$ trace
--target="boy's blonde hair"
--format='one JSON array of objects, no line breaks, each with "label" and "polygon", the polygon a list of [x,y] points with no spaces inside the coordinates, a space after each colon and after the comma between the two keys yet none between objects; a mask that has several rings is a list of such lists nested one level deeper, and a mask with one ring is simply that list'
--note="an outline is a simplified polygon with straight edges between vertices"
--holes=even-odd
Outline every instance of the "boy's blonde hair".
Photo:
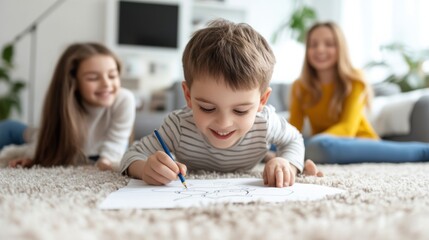
[{"label": "boy's blonde hair", "polygon": [[275,62],[275,57],[267,41],[255,30],[247,24],[243,23],[236,24],[223,19],[218,19],[209,23],[207,27],[195,32],[185,48],[182,59],[185,79],[187,85],[190,89],[194,80],[196,77],[212,76],[224,80],[227,86],[235,90],[242,89],[250,90],[259,87],[262,93],[268,86],[272,75]]}]

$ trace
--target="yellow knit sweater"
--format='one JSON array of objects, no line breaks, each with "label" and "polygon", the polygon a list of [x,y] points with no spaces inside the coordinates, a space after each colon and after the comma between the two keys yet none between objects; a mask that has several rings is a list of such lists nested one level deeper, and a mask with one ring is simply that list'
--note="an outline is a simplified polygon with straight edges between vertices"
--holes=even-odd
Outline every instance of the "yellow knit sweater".
[{"label": "yellow knit sweater", "polygon": [[302,130],[305,117],[308,117],[312,131],[312,135],[319,134],[328,134],[345,137],[358,137],[378,139],[377,135],[364,114],[365,104],[365,99],[364,95],[365,85],[362,83],[357,81],[353,81],[351,93],[346,98],[344,103],[342,112],[337,120],[332,119],[329,113],[329,104],[334,92],[334,83],[322,84],[322,93],[320,101],[308,108],[304,107],[297,97],[297,92],[300,91],[304,99],[308,99],[307,97],[310,93],[297,80],[292,87],[292,96],[290,110],[290,117],[289,122],[302,132]]}]

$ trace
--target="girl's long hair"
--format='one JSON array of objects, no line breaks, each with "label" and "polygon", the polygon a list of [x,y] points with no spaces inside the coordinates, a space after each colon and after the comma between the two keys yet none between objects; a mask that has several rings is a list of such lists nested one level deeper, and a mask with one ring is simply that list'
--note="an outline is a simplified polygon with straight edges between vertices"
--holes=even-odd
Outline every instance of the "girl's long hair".
[{"label": "girl's long hair", "polygon": [[352,81],[359,81],[365,85],[366,93],[366,97],[365,95],[367,106],[372,94],[371,90],[364,79],[362,72],[353,67],[349,56],[347,46],[344,35],[338,25],[332,22],[325,22],[323,23],[317,23],[310,28],[307,34],[305,59],[299,80],[302,86],[310,92],[310,98],[308,99],[298,92],[298,97],[305,107],[311,107],[319,101],[321,97],[321,82],[316,79],[318,78],[316,69],[309,63],[308,55],[308,51],[310,44],[310,37],[314,30],[320,27],[326,27],[330,29],[334,35],[338,54],[338,61],[336,65],[336,69],[335,88],[333,96],[330,101],[329,112],[334,119],[338,119],[342,109],[344,101],[351,91],[352,87]]},{"label": "girl's long hair", "polygon": [[105,55],[110,56],[116,60],[119,73],[121,69],[119,60],[111,51],[101,44],[95,43],[77,43],[69,46],[61,56],[56,66],[44,103],[41,122],[41,127],[39,132],[34,163],[43,166],[73,165],[85,161],[86,156],[84,154],[83,147],[86,141],[86,130],[84,124],[84,119],[87,113],[83,104],[83,100],[79,92],[77,74],[80,64],[85,60],[96,55]]}]

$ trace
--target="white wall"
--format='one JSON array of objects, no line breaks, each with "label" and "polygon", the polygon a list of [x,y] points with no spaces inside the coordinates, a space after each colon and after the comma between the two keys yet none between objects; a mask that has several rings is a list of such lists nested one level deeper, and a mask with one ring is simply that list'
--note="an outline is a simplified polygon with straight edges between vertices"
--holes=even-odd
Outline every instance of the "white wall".
[{"label": "white wall", "polygon": [[[63,50],[70,44],[77,41],[96,41],[105,42],[105,28],[106,0],[67,0],[39,24],[37,32],[37,51],[35,85],[35,99],[29,106],[28,99],[28,87],[23,94],[23,105],[24,112],[21,117],[15,116],[25,122],[36,125],[38,124],[45,94],[56,62]],[[52,0],[0,0],[0,47],[10,41],[56,1]],[[270,39],[273,32],[283,20],[287,17],[291,10],[291,1],[283,0],[225,0],[230,4],[243,4],[248,7],[248,22],[266,38]],[[30,36],[26,36],[16,44],[15,55],[15,62],[16,68],[13,75],[17,77],[29,81]],[[288,54],[289,48],[273,46],[276,51],[277,59],[283,59],[280,55]],[[275,75],[277,82],[286,78],[285,73],[289,72],[287,68],[282,73]],[[34,109],[33,121],[29,123],[29,107]],[[283,68],[286,64],[278,60],[278,68]],[[297,76],[289,77],[291,80]],[[293,68],[297,70],[298,66]]]},{"label": "white wall", "polygon": [[[23,121],[29,123],[28,108],[34,108],[33,124],[38,124],[39,120],[45,93],[49,83],[56,62],[62,52],[70,43],[78,41],[104,41],[105,0],[68,0],[62,4],[38,25],[37,32],[36,75],[34,79],[35,83],[35,97],[34,102],[29,107],[28,98],[28,87],[23,95],[23,105],[24,112],[22,118]],[[29,25],[50,6],[56,2],[55,0],[39,0],[35,1],[25,0],[0,0],[0,27],[1,31],[0,40],[0,46],[4,46],[5,43],[9,42]],[[31,38],[28,34],[20,40],[16,45],[15,52],[15,61],[16,68],[14,72],[14,76],[28,81],[30,68],[30,50]]]},{"label": "white wall", "polygon": [[298,76],[302,61],[301,55],[304,54],[303,47],[298,44],[294,41],[290,40],[287,35],[279,39],[275,44],[271,41],[274,33],[283,22],[285,22],[292,12],[293,5],[293,1],[281,0],[272,0],[268,1],[258,0],[249,0],[245,1],[237,0],[232,1],[233,2],[243,2],[247,5],[248,17],[248,23],[269,41],[276,56],[276,63],[273,75],[272,82],[279,82],[283,81],[290,82],[294,80]]}]

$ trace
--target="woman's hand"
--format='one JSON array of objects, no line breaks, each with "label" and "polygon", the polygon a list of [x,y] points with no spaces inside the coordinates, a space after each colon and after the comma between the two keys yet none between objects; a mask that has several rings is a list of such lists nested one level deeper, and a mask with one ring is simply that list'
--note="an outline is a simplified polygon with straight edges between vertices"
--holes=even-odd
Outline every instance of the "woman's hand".
[{"label": "woman's hand", "polygon": [[286,187],[294,185],[297,168],[289,163],[289,161],[283,158],[276,157],[271,159],[266,163],[263,173],[264,184],[273,187]]}]

